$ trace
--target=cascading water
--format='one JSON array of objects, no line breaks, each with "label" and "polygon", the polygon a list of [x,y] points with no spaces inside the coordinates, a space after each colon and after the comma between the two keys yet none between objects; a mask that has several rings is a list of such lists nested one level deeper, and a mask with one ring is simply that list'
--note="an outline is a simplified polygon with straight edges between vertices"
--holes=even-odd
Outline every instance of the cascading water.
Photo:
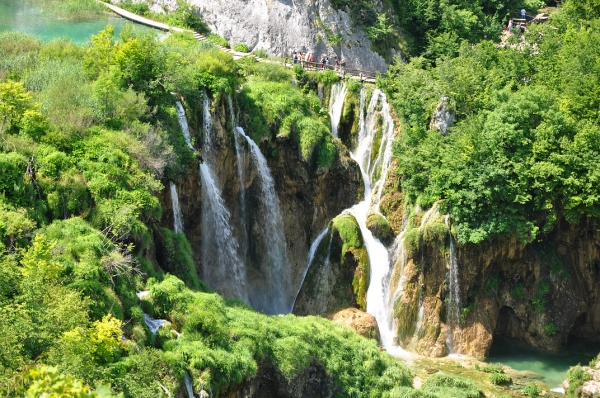
[{"label": "cascading water", "polygon": [[288,265],[286,243],[283,220],[273,179],[265,157],[261,153],[260,149],[252,139],[246,135],[242,127],[237,127],[237,132],[247,140],[252,159],[257,169],[261,192],[261,202],[263,221],[259,224],[262,231],[262,236],[269,237],[266,260],[262,270],[266,277],[264,283],[269,297],[255,298],[253,303],[256,308],[262,311],[275,314],[291,312],[294,298],[291,288],[291,283]]},{"label": "cascading water", "polygon": [[212,140],[212,118],[210,112],[210,101],[205,94],[204,107],[204,128],[203,163],[199,165],[202,183],[202,259],[204,280],[216,291],[228,298],[238,298],[248,303],[248,296],[246,292],[246,273],[245,266],[239,255],[239,245],[233,233],[231,225],[231,216],[226,206],[217,183],[216,175],[214,171],[216,163]]},{"label": "cascading water", "polygon": [[331,121],[332,133],[333,137],[338,137],[338,127],[340,120],[347,91],[347,85],[343,82],[336,82],[332,87],[330,96],[329,107],[329,113]]},{"label": "cascading water", "polygon": [[460,291],[458,273],[458,262],[453,238],[450,234],[449,251],[449,289],[448,324],[448,330],[446,338],[446,343],[450,354],[454,353],[455,349],[454,344],[454,329],[460,329]]},{"label": "cascading water", "polygon": [[220,192],[215,183],[212,171],[206,162],[200,165],[200,170],[202,182],[202,212],[203,216],[202,229],[203,238],[202,247],[202,259],[204,279],[216,291],[229,298],[237,298],[248,301],[245,291],[245,270],[243,264],[238,255],[238,244],[233,235],[230,220],[230,214],[225,205]]},{"label": "cascading water", "polygon": [[174,220],[174,232],[179,233],[183,233],[183,218],[179,204],[178,196],[175,184],[170,180],[170,189],[172,204]]},{"label": "cascading water", "polygon": [[[371,270],[369,287],[367,293],[367,312],[375,317],[379,326],[382,346],[391,353],[398,356],[407,356],[406,350],[394,345],[395,334],[393,316],[393,303],[391,299],[390,282],[393,264],[390,264],[390,256],[388,250],[371,232],[366,226],[366,219],[370,211],[378,211],[380,197],[391,160],[391,149],[394,131],[393,122],[385,95],[379,90],[374,90],[365,119],[360,123],[358,144],[355,152],[350,154],[358,164],[362,172],[365,189],[364,200],[350,209],[349,212],[354,215],[359,225],[368,254]],[[376,122],[379,115],[384,119],[381,142],[376,157],[372,162],[372,148],[378,126]],[[361,112],[364,105],[364,96],[361,91]],[[381,102],[381,112],[376,111],[378,103]]]},{"label": "cascading water", "polygon": [[191,142],[191,137],[185,111],[181,102],[176,100],[176,107],[179,123],[183,133],[183,135],[187,145],[194,151],[195,150]]},{"label": "cascading water", "polygon": [[305,270],[304,270],[302,278],[296,293],[294,301],[292,305],[292,310],[295,305],[297,299],[303,284],[309,269],[314,259],[317,250],[321,242],[327,234],[328,230],[327,226],[318,236],[315,240],[310,247],[307,258],[307,262]]},{"label": "cascading water", "polygon": [[247,258],[248,250],[248,239],[247,224],[246,203],[245,182],[244,159],[245,154],[240,142],[235,126],[237,125],[231,95],[228,95],[227,99],[230,110],[231,126],[232,124],[235,147],[237,168],[239,184],[239,205],[240,231],[239,237],[240,245],[240,253],[243,258]]},{"label": "cascading water", "polygon": [[186,389],[187,395],[188,393],[188,398],[195,398],[192,381],[190,376],[188,372],[186,371],[184,375],[184,382]]}]

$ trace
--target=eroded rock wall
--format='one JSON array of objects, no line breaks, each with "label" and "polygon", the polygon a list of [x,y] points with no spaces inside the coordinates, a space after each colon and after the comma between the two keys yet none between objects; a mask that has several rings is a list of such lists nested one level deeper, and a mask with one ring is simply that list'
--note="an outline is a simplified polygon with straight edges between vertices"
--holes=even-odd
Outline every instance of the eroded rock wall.
[{"label": "eroded rock wall", "polygon": [[[299,289],[306,265],[308,249],[313,241],[332,218],[355,203],[362,187],[359,167],[344,153],[340,154],[339,159],[331,169],[317,168],[301,159],[297,145],[291,140],[281,138],[278,142],[266,140],[260,143],[261,150],[266,156],[274,180],[283,218],[292,286],[290,294],[294,296]],[[248,289],[260,289],[264,284],[264,274],[258,261],[266,251],[270,250],[268,237],[259,237],[259,223],[263,222],[259,216],[261,190],[255,168],[248,153],[241,159],[236,156],[230,113],[225,97],[213,104],[214,148],[222,195],[231,214],[233,231],[237,238],[241,237],[243,229],[239,197],[240,185],[237,168],[237,161],[243,162],[246,212],[247,216],[246,229],[250,237],[246,260],[247,266]],[[193,165],[187,171],[186,175],[175,182],[184,219],[185,234],[191,244],[197,270],[202,279],[202,192],[197,165]],[[160,196],[163,207],[162,227],[173,228],[173,216],[169,191],[166,187]],[[191,125],[192,133],[197,142],[202,142],[202,130]]]}]

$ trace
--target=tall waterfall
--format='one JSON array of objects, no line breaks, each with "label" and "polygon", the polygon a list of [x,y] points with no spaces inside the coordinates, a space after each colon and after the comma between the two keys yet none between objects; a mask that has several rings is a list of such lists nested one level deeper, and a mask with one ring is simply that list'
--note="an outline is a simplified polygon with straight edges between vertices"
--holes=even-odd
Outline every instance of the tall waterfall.
[{"label": "tall waterfall", "polygon": [[246,270],[243,262],[239,255],[239,245],[233,233],[231,223],[231,215],[227,208],[218,185],[215,169],[216,160],[212,146],[212,118],[210,112],[210,100],[205,95],[204,106],[204,137],[203,154],[204,162],[199,165],[202,183],[202,259],[204,280],[215,290],[226,297],[240,299],[248,303],[248,297],[246,291]]},{"label": "tall waterfall", "polygon": [[191,137],[187,120],[186,114],[182,104],[180,101],[176,101],[176,107],[179,123],[181,127],[186,144],[194,151],[195,150],[191,142]]},{"label": "tall waterfall", "polygon": [[294,297],[291,288],[291,278],[288,265],[286,242],[284,231],[284,225],[277,194],[275,190],[275,185],[265,157],[261,153],[260,149],[252,139],[246,135],[242,127],[237,127],[237,132],[247,140],[252,159],[257,169],[257,174],[260,182],[262,219],[260,226],[263,237],[268,237],[268,247],[263,248],[267,251],[266,261],[262,270],[265,277],[263,283],[270,297],[256,297],[252,301],[256,309],[269,313],[291,313]]},{"label": "tall waterfall", "polygon": [[232,125],[235,146],[237,169],[239,184],[239,206],[240,230],[240,252],[242,257],[246,258],[248,254],[248,237],[247,224],[246,203],[245,180],[244,164],[245,156],[245,152],[241,145],[235,126],[237,125],[231,95],[227,95],[227,99],[230,110],[231,125]]},{"label": "tall waterfall", "polygon": [[338,137],[338,127],[340,120],[347,91],[347,87],[346,83],[342,82],[336,82],[332,87],[330,96],[329,107],[329,113],[331,121],[332,133],[333,137]]},{"label": "tall waterfall", "polygon": [[179,204],[178,196],[175,184],[170,180],[170,191],[172,203],[174,222],[174,232],[179,233],[183,233],[183,218]]},{"label": "tall waterfall", "polygon": [[[357,162],[361,170],[365,187],[364,200],[350,209],[350,213],[354,215],[359,225],[368,254],[371,270],[369,287],[367,293],[367,312],[375,317],[379,326],[382,346],[391,353],[398,356],[407,356],[406,350],[394,345],[395,334],[393,315],[393,303],[390,298],[395,294],[391,290],[392,262],[387,248],[376,238],[366,226],[366,222],[369,212],[378,210],[385,180],[391,161],[391,149],[394,131],[393,122],[385,94],[378,89],[373,92],[364,121],[360,123],[358,144],[355,152],[350,155]],[[372,148],[377,133],[381,133],[381,143],[378,148]],[[378,132],[377,117],[382,117],[384,122],[382,130]],[[364,105],[364,96],[361,92],[361,109]],[[377,156],[373,159],[372,150],[377,150]],[[377,106],[381,102],[381,111],[377,111]]]}]

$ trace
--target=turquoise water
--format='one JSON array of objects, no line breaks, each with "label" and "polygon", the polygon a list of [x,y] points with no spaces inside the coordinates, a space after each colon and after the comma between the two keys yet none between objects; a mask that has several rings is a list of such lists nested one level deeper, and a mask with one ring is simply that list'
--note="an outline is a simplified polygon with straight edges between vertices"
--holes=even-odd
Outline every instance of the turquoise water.
[{"label": "turquoise water", "polygon": [[[0,32],[14,30],[32,34],[45,40],[49,40],[60,37],[67,38],[76,43],[83,43],[89,41],[92,35],[103,29],[109,24],[115,26],[115,31],[117,35],[127,23],[132,23],[112,13],[103,13],[89,20],[66,20],[45,12],[39,6],[23,0],[0,0]],[[134,24],[138,32],[152,30],[151,28],[138,24]]]},{"label": "turquoise water", "polygon": [[600,351],[600,343],[587,343],[581,342],[570,346],[567,350],[558,352],[549,351],[541,349],[510,339],[495,336],[489,355],[485,362],[501,363],[517,370],[523,370],[535,372],[543,376],[545,384],[552,388],[559,387],[564,379],[567,371],[570,367],[578,364],[587,365]]}]

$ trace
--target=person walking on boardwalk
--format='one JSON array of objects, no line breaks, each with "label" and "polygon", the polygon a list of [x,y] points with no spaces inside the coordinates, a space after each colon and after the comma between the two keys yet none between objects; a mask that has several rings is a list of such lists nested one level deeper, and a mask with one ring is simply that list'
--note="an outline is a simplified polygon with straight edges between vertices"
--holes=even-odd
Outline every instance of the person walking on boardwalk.
[{"label": "person walking on boardwalk", "polygon": [[526,11],[525,9],[521,9],[521,18],[526,20]]}]

